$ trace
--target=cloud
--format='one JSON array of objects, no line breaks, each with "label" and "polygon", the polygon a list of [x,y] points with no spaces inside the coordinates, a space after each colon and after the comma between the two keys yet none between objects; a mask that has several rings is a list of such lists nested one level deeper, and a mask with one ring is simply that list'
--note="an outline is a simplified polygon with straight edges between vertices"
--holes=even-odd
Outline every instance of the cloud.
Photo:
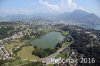
[{"label": "cloud", "polygon": [[[81,9],[86,10],[84,8],[77,6],[77,5],[74,0],[55,0],[53,1],[58,1],[61,3],[57,3],[53,4],[55,3],[52,4],[48,1],[50,0],[37,0],[37,2],[32,2],[32,4],[33,4],[30,8],[27,4],[28,8],[25,8],[21,7],[17,8],[15,7],[17,6],[13,6],[16,8],[8,8],[7,9],[2,7],[1,9],[0,7],[0,14],[4,14],[2,13],[7,14],[34,14],[36,12],[49,12],[56,13],[60,13],[72,11],[76,9]],[[39,4],[36,3],[39,2]],[[32,1],[33,1],[34,0],[32,0]],[[22,5],[23,5],[23,4],[22,3]],[[42,5],[42,6],[41,7],[41,5]],[[9,7],[9,6],[8,5],[8,7]],[[36,6],[37,6],[37,7],[36,8]],[[46,10],[47,10],[48,11],[46,11]]]},{"label": "cloud", "polygon": [[40,3],[45,6],[48,7],[49,10],[54,11],[59,11],[60,7],[57,5],[48,3],[48,1],[46,0],[39,0]]},{"label": "cloud", "polygon": [[62,12],[67,12],[65,11],[69,12],[67,11],[72,11],[78,8],[77,4],[73,1],[75,0],[61,0],[61,7],[60,5]]},{"label": "cloud", "polygon": [[75,4],[74,0],[59,0],[62,2],[59,4],[51,4],[47,1],[49,0],[39,0],[40,3],[45,6],[50,10],[48,11],[57,12],[65,12],[72,11],[78,8],[76,2]]}]

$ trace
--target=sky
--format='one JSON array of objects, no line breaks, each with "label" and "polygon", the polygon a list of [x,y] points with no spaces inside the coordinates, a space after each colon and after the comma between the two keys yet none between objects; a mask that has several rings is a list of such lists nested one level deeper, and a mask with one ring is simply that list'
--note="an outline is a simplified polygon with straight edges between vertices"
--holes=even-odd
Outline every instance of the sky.
[{"label": "sky", "polygon": [[100,16],[100,0],[0,0],[0,14],[2,15],[17,14],[23,14],[28,15],[38,13],[52,13],[57,14],[61,13],[74,11],[76,9],[81,9],[88,12],[93,13],[94,13],[99,16]]}]

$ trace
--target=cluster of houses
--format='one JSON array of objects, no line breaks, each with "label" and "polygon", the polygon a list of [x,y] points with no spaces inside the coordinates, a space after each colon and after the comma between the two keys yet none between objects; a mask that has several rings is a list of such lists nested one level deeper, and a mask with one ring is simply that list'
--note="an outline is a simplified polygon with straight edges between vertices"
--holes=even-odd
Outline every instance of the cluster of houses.
[{"label": "cluster of houses", "polygon": [[0,51],[1,59],[3,59],[4,60],[9,58],[9,54],[5,48],[4,45],[0,45]]},{"label": "cluster of houses", "polygon": [[[6,49],[4,45],[7,44],[9,43],[7,42],[11,42],[9,41],[20,38],[27,34],[30,35],[32,33],[40,33],[40,31],[46,28],[46,29],[50,29],[54,28],[54,25],[52,25],[49,23],[44,23],[40,22],[42,23],[39,22],[35,24],[35,23],[30,24],[32,23],[28,24],[21,23],[17,22],[19,23],[5,25],[2,25],[2,27],[5,27],[10,26],[14,27],[15,30],[12,31],[15,31],[15,34],[10,37],[5,38],[1,40],[0,41],[0,57],[1,55],[3,59],[8,59],[9,58],[9,54]],[[16,32],[17,32],[17,33],[16,34]]]}]

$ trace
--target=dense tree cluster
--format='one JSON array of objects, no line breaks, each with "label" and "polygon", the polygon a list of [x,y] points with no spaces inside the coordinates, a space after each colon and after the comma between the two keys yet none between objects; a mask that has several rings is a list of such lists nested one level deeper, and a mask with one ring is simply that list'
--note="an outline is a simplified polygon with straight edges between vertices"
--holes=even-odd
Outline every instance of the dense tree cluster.
[{"label": "dense tree cluster", "polygon": [[27,34],[25,35],[20,39],[25,40],[29,40],[30,38],[31,37]]},{"label": "dense tree cluster", "polygon": [[55,47],[56,51],[57,50],[62,47],[62,43],[57,43]]},{"label": "dense tree cluster", "polygon": [[4,60],[0,59],[0,66],[1,66],[6,62]]},{"label": "dense tree cluster", "polygon": [[62,47],[63,42],[59,43],[57,43],[54,49],[48,48],[43,49],[36,46],[34,46],[35,49],[32,53],[32,54],[40,57],[41,58],[48,56],[51,54],[55,53],[58,49]]},{"label": "dense tree cluster", "polygon": [[75,49],[75,51],[76,49],[79,54],[84,54],[84,56],[82,57],[87,58],[95,58],[95,63],[94,64],[90,63],[92,64],[86,63],[85,64],[83,63],[80,64],[79,62],[79,66],[96,66],[94,65],[98,66],[98,65],[100,62],[100,55],[99,57],[100,53],[100,45],[96,37],[95,39],[92,34],[90,35],[83,32],[85,31],[81,32],[77,32],[75,31],[71,33],[71,34],[75,41],[73,41],[75,42],[71,44],[70,47]]},{"label": "dense tree cluster", "polygon": [[55,53],[57,51],[54,49],[47,48],[45,49],[38,49],[33,51],[32,54],[40,57],[41,58],[48,56],[51,54]]},{"label": "dense tree cluster", "polygon": [[0,30],[0,39],[6,38],[14,34],[14,33],[15,32],[11,31],[15,29],[12,27],[1,27]]}]

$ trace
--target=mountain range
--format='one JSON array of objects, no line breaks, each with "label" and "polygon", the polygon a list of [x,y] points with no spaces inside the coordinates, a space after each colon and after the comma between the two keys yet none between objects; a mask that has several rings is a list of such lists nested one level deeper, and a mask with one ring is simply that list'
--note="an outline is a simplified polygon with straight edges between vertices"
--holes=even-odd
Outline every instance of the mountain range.
[{"label": "mountain range", "polygon": [[27,15],[20,14],[14,15],[9,15],[4,17],[0,17],[0,21],[16,21],[29,22],[33,22],[35,20],[61,20],[65,22],[69,22],[67,21],[75,23],[88,24],[100,24],[100,18],[97,16],[95,14],[86,12],[87,11],[79,10],[78,9],[72,12],[65,12],[61,14],[49,14],[45,13],[47,14],[43,13],[45,14],[39,13],[41,14]]}]

